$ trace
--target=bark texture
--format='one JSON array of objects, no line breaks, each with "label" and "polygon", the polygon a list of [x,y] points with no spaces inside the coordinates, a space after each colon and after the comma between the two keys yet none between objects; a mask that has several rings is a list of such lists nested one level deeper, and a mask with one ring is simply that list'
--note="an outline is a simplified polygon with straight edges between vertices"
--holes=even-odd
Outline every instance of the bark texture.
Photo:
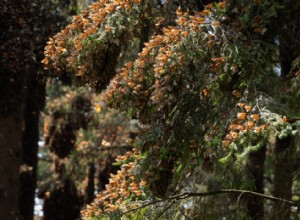
[{"label": "bark texture", "polygon": [[[247,164],[247,168],[251,175],[253,176],[255,185],[255,192],[259,193],[264,194],[264,166],[266,154],[266,148],[264,145],[262,148],[257,151],[249,153]],[[264,199],[259,197],[249,196],[247,200],[247,206],[249,214],[251,218],[256,220],[261,219],[264,217]]]},{"label": "bark texture", "polygon": [[0,174],[1,178],[0,185],[0,213],[1,219],[12,220],[19,219],[18,200],[19,193],[18,189],[19,185],[19,172],[21,157],[21,140],[22,128],[21,126],[22,118],[15,114],[4,117],[0,117]]},{"label": "bark texture", "polygon": [[24,125],[22,139],[22,163],[20,175],[20,196],[19,201],[20,211],[22,216],[24,220],[32,220],[34,213],[34,200],[37,181],[38,146],[39,136],[39,114],[44,104],[45,94],[45,84],[38,81],[39,80],[34,79],[34,75],[32,73],[30,83],[27,88],[28,89],[27,93],[31,95],[27,96],[24,115]]},{"label": "bark texture", "polygon": [[[274,191],[273,195],[276,197],[281,198],[288,200],[291,200],[292,194],[293,175],[294,167],[294,160],[293,156],[294,152],[294,146],[293,137],[290,136],[285,138],[277,140],[275,147],[275,160],[274,183]],[[285,203],[277,202],[274,208],[274,219],[282,219],[280,220],[290,219],[291,210],[291,206]]]}]

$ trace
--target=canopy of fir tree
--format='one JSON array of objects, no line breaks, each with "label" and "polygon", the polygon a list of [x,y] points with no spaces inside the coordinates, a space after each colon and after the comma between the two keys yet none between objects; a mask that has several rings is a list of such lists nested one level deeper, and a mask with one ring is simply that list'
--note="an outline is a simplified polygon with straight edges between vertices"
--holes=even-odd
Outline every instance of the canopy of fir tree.
[{"label": "canopy of fir tree", "polygon": [[[120,173],[113,175],[107,190],[97,197],[94,203],[82,212],[85,218],[129,215],[128,210],[141,210],[139,201],[150,201],[155,197],[167,197],[176,193],[194,189],[188,180],[199,181],[200,170],[213,173],[220,188],[250,189],[248,176],[243,173],[246,155],[263,147],[271,137],[283,138],[296,133],[293,124],[299,116],[300,92],[299,88],[300,30],[299,8],[300,4],[297,0],[291,1],[268,0],[222,1],[208,1],[199,5],[193,1],[164,1],[163,3],[151,0],[112,1],[102,0],[95,3],[80,15],[74,17],[73,22],[49,41],[45,49],[45,57],[43,63],[58,74],[67,71],[78,84],[88,84],[99,91],[109,86],[106,91],[106,102],[110,107],[125,111],[138,118],[144,126],[134,144],[136,151],[118,159],[123,163]],[[128,62],[120,69],[119,73],[115,70],[122,47],[141,37],[141,31],[147,20],[151,35],[135,59]],[[285,45],[294,45],[287,54],[283,55]],[[139,212],[142,215],[152,210],[146,207]],[[185,215],[177,211],[168,215]]]}]

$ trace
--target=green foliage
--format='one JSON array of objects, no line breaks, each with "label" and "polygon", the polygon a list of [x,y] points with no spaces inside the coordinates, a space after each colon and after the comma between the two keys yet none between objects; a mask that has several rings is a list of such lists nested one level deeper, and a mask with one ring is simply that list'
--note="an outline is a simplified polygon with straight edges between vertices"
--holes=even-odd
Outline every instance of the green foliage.
[{"label": "green foliage", "polygon": [[[296,133],[290,118],[299,115],[299,80],[296,73],[291,81],[285,80],[277,73],[281,56],[276,36],[281,34],[274,28],[280,20],[280,16],[287,6],[284,2],[272,0],[258,0],[236,1],[230,0],[209,4],[200,11],[188,11],[187,6],[173,10],[173,3],[165,3],[161,10],[171,12],[163,18],[171,21],[162,21],[157,12],[161,8],[149,9],[157,3],[150,1],[130,1],[130,9],[115,6],[126,2],[108,2],[100,7],[100,12],[114,6],[112,12],[105,15],[93,33],[83,39],[78,36],[90,28],[83,26],[79,32],[71,35],[60,33],[47,46],[45,63],[59,69],[77,70],[80,77],[94,87],[102,89],[108,84],[109,79],[114,77],[106,92],[105,102],[111,107],[126,112],[131,116],[136,117],[145,126],[135,140],[134,146],[141,150],[140,160],[136,160],[137,166],[133,174],[147,181],[150,190],[149,197],[167,197],[175,192],[189,190],[184,184],[187,176],[194,176],[201,167],[208,172],[216,172],[218,186],[241,189],[254,189],[253,180],[245,169],[247,156],[265,146],[272,137],[281,139]],[[141,29],[142,23],[140,18],[147,15],[147,19],[158,20],[158,24],[150,27],[153,32],[152,36],[134,61],[125,63],[119,74],[111,73],[115,67],[120,50],[115,51],[115,45],[127,44],[133,41]],[[74,54],[67,54],[64,61],[64,55],[57,53],[51,59],[51,50],[57,50],[57,40],[62,37],[65,42],[67,35],[73,39],[66,51],[77,49]],[[99,71],[105,64],[100,56],[107,56],[113,49],[114,64],[107,64],[111,69],[99,77]],[[109,218],[116,218],[127,210],[118,207],[118,214]],[[293,73],[298,69],[298,63],[297,58],[293,65]],[[86,210],[86,217],[93,213],[93,208]],[[66,62],[69,58],[75,58],[79,62]],[[110,209],[106,214],[105,209],[103,215],[114,215]],[[84,23],[84,15],[76,18]],[[241,212],[242,218],[247,216]],[[232,210],[237,208],[234,203]],[[90,9],[97,8],[96,4]],[[92,11],[93,16],[98,13]]]}]

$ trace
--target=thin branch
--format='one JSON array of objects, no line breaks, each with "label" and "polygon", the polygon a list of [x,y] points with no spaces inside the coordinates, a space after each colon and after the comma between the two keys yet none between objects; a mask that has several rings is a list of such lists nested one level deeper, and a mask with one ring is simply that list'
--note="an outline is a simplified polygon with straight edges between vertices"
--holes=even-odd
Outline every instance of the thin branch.
[{"label": "thin branch", "polygon": [[171,204],[164,209],[156,218],[156,220],[159,220],[162,215],[169,209],[171,208],[176,201],[177,200],[173,200]]},{"label": "thin branch", "polygon": [[152,205],[166,201],[171,200],[182,200],[191,197],[203,197],[216,195],[221,194],[236,194],[239,198],[243,195],[248,195],[258,197],[276,202],[280,202],[285,203],[291,206],[297,206],[297,204],[291,201],[276,197],[270,196],[264,194],[258,193],[252,191],[233,189],[226,189],[222,190],[209,192],[198,193],[192,192],[188,193],[184,193],[176,195],[161,199],[154,200],[138,207],[136,208],[131,209],[125,212],[124,213],[124,214],[141,209],[146,207]]}]

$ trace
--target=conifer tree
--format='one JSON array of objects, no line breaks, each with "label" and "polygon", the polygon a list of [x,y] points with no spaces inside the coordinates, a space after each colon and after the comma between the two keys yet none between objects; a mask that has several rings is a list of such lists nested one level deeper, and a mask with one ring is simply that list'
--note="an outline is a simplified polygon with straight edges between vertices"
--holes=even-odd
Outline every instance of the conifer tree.
[{"label": "conifer tree", "polygon": [[[283,1],[278,0],[214,1],[166,1],[139,0],[122,1],[101,0],[96,2],[80,15],[74,17],[73,22],[60,32],[50,39],[45,49],[45,57],[42,62],[59,76],[66,71],[77,85],[88,84],[99,92],[106,88],[106,102],[110,107],[125,111],[137,118],[144,127],[135,140],[135,151],[118,158],[122,168],[117,174],[113,175],[107,187],[83,213],[85,219],[103,217],[112,218],[127,215],[134,215],[152,219],[164,216],[172,219],[176,216],[198,218],[202,215],[211,216],[231,216],[240,217],[251,216],[254,220],[263,217],[263,206],[260,200],[256,210],[242,211],[234,215],[227,210],[202,210],[197,204],[198,199],[190,200],[194,210],[186,209],[187,203],[179,203],[194,196],[208,196],[224,193],[232,194],[238,204],[243,194],[251,207],[252,196],[275,201],[271,204],[275,211],[269,215],[279,219],[289,219],[292,193],[293,153],[296,148],[292,139],[296,132],[295,124],[299,115],[299,87],[300,33],[299,28],[300,4],[297,0]],[[274,150],[275,157],[274,180],[274,198],[263,194],[262,180],[265,154],[265,146],[270,151]],[[136,38],[145,44],[140,52],[118,71],[115,70],[120,56]],[[194,181],[206,181],[197,179],[199,172],[215,173],[211,178],[212,184],[206,182],[207,189],[203,189]],[[143,37],[145,24],[148,28],[150,37],[147,43]],[[275,146],[269,145],[268,141],[275,136],[276,142]],[[255,161],[259,161],[259,168],[255,171]],[[182,193],[195,189],[195,194]],[[156,203],[162,203],[164,208],[159,208]],[[234,202],[226,202],[235,207]],[[151,213],[155,207],[156,213]]]}]

